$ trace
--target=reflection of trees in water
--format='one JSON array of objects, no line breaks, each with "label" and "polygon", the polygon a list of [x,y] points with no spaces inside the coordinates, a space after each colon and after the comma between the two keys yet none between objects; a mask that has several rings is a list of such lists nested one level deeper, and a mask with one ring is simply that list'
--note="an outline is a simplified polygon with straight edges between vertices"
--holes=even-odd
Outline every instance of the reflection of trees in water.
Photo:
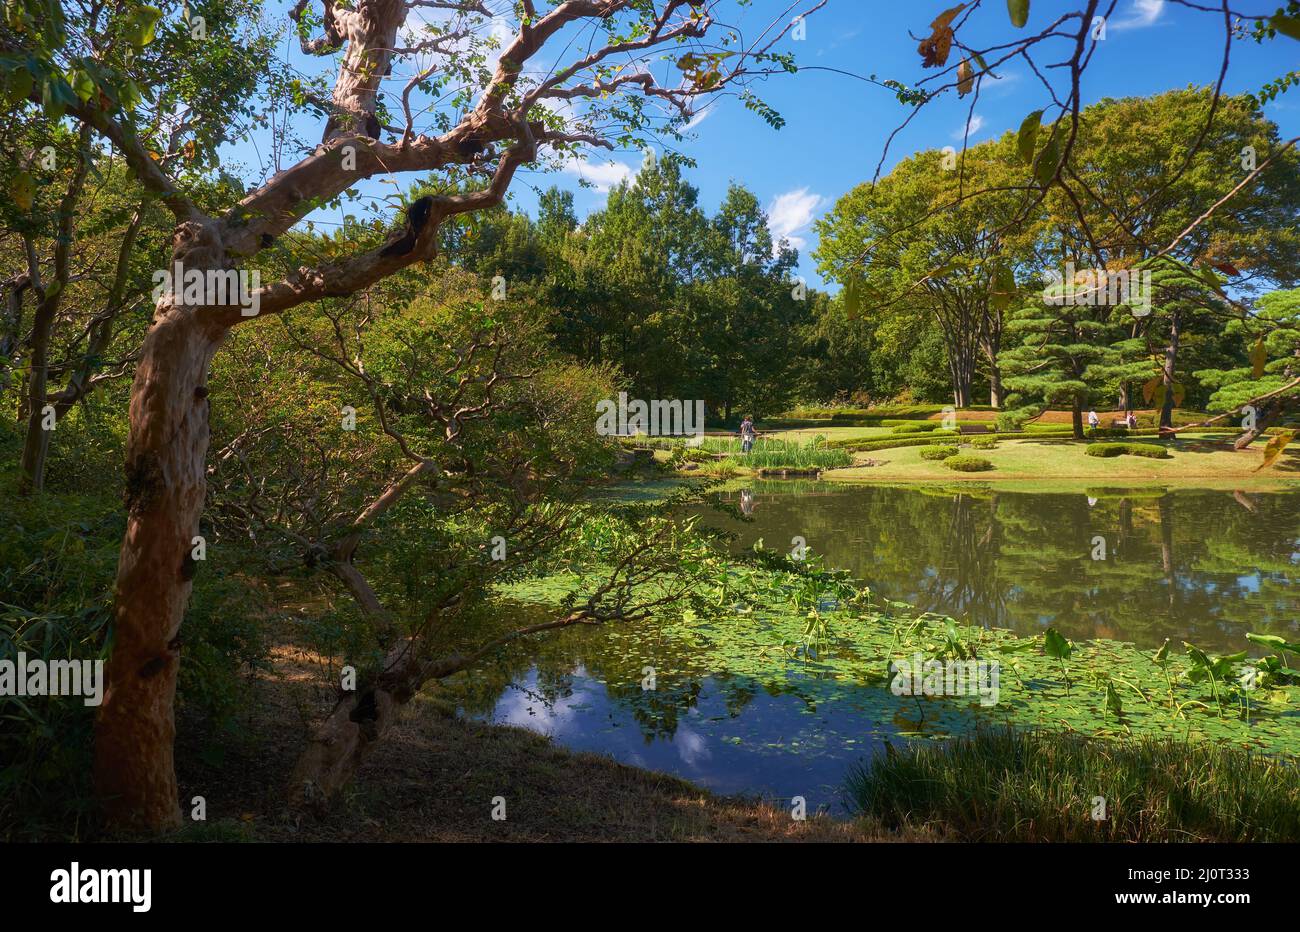
[{"label": "reflection of trees in water", "polygon": [[[528,695],[542,705],[554,707],[574,698],[576,677],[581,673],[602,684],[608,701],[630,714],[647,742],[674,737],[682,717],[698,704],[707,678],[712,692],[719,694],[730,715],[737,716],[764,687],[755,679],[739,676],[715,676],[708,655],[674,638],[658,636],[653,621],[634,625],[567,631],[526,644],[513,644],[484,669],[458,675],[444,683],[444,696],[456,702],[468,715],[490,716],[505,692],[512,687],[521,689],[536,669],[536,684]],[[655,690],[641,689],[646,666],[655,667]],[[527,619],[533,610],[527,606],[509,606],[510,614]]]},{"label": "reflection of trees in water", "polygon": [[[1032,634],[1051,624],[1071,638],[1110,637],[1153,648],[1169,637],[1217,650],[1241,649],[1246,631],[1269,632],[1300,640],[1300,596],[1295,585],[1299,494],[1254,494],[1250,512],[1229,492],[1138,490],[1093,490],[1085,494],[1029,494],[959,489],[904,489],[873,486],[841,490],[818,485],[819,494],[779,495],[762,486],[754,488],[754,521],[743,524],[726,519],[744,547],[760,536],[777,549],[799,534],[833,566],[846,568],[882,597],[899,599],[976,624],[1010,627]],[[800,693],[786,680],[761,674],[719,676],[707,649],[660,633],[653,620],[633,627],[584,629],[514,645],[491,665],[447,684],[448,691],[470,714],[489,715],[510,683],[523,684],[537,667],[537,700],[554,705],[573,699],[578,670],[605,684],[608,700],[629,713],[647,740],[672,738],[683,716],[698,705],[706,683],[736,717],[760,694]],[[1106,539],[1106,560],[1090,559],[1094,535]],[[645,666],[656,668],[656,690],[640,689]],[[497,623],[517,623],[516,614]]]},{"label": "reflection of trees in water", "polygon": [[[782,495],[758,485],[753,523],[740,529],[743,546],[762,536],[771,547],[784,546],[792,535],[800,535],[833,566],[847,569],[881,595],[977,624],[1010,627],[1030,634],[1052,624],[1072,638],[1111,637],[1154,647],[1169,637],[1214,647],[1239,649],[1246,630],[1294,632],[1298,597],[1293,584],[1300,494],[1253,494],[1249,511],[1232,492],[1096,489],[1084,493],[1040,494],[945,488],[821,487],[823,494]],[[1095,535],[1106,540],[1106,560],[1090,559]]]},{"label": "reflection of trees in water", "polygon": [[959,492],[953,496],[942,547],[942,562],[916,606],[924,610],[953,615],[983,626],[1002,626],[1006,613],[1004,588],[998,581],[1001,527],[997,519],[998,498],[996,494],[982,498]]}]

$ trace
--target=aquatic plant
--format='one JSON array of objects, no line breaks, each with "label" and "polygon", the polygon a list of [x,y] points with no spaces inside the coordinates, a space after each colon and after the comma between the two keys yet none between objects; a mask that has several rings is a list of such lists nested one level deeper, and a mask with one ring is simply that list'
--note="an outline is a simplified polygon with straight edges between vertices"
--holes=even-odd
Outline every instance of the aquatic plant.
[{"label": "aquatic plant", "polygon": [[959,738],[894,746],[853,770],[846,781],[846,800],[854,811],[896,829],[924,825],[955,839],[974,841],[1196,841],[1300,841],[1300,761],[1293,758],[1272,758],[1243,749],[1172,738],[1123,738],[1104,742],[1076,734],[989,727]]}]

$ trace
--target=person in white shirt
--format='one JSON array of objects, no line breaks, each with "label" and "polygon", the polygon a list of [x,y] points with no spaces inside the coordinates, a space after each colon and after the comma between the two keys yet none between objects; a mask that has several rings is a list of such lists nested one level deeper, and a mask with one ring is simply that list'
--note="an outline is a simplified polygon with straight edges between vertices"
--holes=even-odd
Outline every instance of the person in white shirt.
[{"label": "person in white shirt", "polygon": [[752,450],[756,437],[756,431],[754,425],[750,416],[746,416],[740,426],[740,437],[742,445],[742,453],[747,454]]}]

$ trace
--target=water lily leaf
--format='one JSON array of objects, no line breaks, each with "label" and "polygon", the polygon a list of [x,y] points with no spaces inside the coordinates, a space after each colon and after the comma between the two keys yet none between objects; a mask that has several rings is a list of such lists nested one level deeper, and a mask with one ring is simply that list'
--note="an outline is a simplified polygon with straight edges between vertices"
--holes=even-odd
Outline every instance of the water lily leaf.
[{"label": "water lily leaf", "polygon": [[1117,715],[1121,714],[1123,710],[1122,702],[1119,695],[1114,686],[1111,682],[1107,681],[1105,685],[1106,701],[1106,705],[1109,710]]},{"label": "water lily leaf", "polygon": [[1288,642],[1284,639],[1278,636],[1272,635],[1264,635],[1253,633],[1246,633],[1247,640],[1269,647],[1295,653],[1300,654],[1300,642]]},{"label": "water lily leaf", "polygon": [[1044,634],[1044,648],[1047,655],[1055,659],[1064,660],[1070,659],[1072,652],[1072,646],[1069,641],[1053,628],[1049,627]]}]

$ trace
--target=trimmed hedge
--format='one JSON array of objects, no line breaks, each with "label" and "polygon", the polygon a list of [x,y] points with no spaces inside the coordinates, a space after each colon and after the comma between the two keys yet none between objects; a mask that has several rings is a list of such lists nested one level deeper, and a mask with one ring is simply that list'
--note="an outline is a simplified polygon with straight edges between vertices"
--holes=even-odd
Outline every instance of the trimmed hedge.
[{"label": "trimmed hedge", "polygon": [[893,438],[878,440],[867,440],[860,438],[835,439],[827,441],[826,447],[847,449],[852,452],[865,452],[913,446],[922,446],[940,443],[957,443],[957,434],[953,432],[936,431],[922,436]]},{"label": "trimmed hedge", "polygon": [[968,472],[988,471],[994,469],[994,464],[989,460],[982,457],[966,454],[949,457],[943,461],[943,465],[954,470]]},{"label": "trimmed hedge", "polygon": [[922,447],[919,451],[921,458],[927,460],[942,460],[959,454],[956,445],[934,445]]},{"label": "trimmed hedge", "polygon": [[1086,455],[1105,458],[1111,458],[1123,455],[1133,455],[1156,459],[1166,459],[1171,458],[1169,452],[1165,447],[1153,444],[1112,442],[1090,444],[1085,451]]},{"label": "trimmed hedge", "polygon": [[998,437],[990,435],[976,436],[970,440],[970,446],[975,449],[985,450],[996,449],[998,444]]}]

